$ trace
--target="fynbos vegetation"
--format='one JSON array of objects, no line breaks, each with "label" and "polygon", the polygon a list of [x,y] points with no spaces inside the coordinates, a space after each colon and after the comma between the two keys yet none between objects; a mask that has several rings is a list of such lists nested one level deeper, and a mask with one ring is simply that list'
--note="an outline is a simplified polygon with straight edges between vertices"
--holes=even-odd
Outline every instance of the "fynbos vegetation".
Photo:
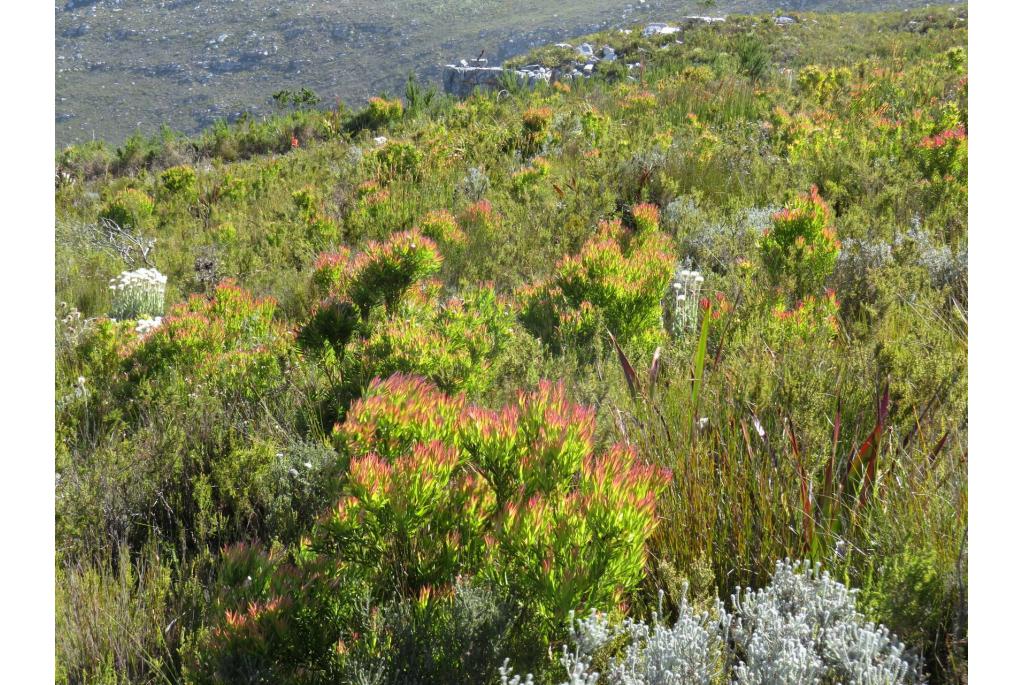
[{"label": "fynbos vegetation", "polygon": [[[280,91],[276,116],[218,125],[195,137],[135,138],[114,151],[99,143],[57,153],[56,411],[57,681],[63,683],[860,683],[963,682],[967,672],[967,143],[966,8],[935,7],[891,14],[750,16],[586,36],[596,56],[586,74],[454,99],[409,82],[405,99],[374,97],[358,112],[319,103],[310,92]],[[551,67],[589,57],[560,46],[522,59]]]}]

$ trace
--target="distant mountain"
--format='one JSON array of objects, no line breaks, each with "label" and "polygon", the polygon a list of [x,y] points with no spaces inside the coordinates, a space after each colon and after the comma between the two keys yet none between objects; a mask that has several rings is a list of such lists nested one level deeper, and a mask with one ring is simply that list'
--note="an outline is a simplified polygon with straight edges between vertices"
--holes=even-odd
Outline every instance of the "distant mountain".
[{"label": "distant mountain", "polygon": [[161,0],[69,0],[56,6],[56,135],[58,147],[99,137],[116,143],[137,130],[153,134],[161,123],[191,133],[221,118],[231,119],[245,111],[259,113],[271,111],[270,94],[282,88],[310,87],[330,102],[337,99],[353,104],[382,91],[398,92],[408,73],[438,83],[443,64],[482,52],[495,62],[536,46],[611,27],[690,14],[780,11],[854,11],[902,8],[928,4],[921,0],[762,0],[719,2],[709,9],[701,3],[666,0],[578,0],[568,3],[543,0]]}]

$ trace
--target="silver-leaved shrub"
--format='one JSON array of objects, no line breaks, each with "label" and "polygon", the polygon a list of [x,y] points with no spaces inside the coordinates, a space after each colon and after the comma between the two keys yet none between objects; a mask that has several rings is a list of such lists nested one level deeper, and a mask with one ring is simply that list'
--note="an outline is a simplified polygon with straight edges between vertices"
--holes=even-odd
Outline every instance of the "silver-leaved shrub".
[{"label": "silver-leaved shrub", "polygon": [[[585,619],[570,617],[570,636],[574,649],[564,648],[562,662],[568,677],[561,685],[669,685],[727,683],[738,685],[806,685],[822,683],[856,683],[860,685],[889,685],[924,682],[917,661],[887,629],[870,622],[856,610],[856,591],[832,579],[827,572],[807,562],[795,563],[778,561],[771,583],[758,591],[737,589],[732,598],[732,612],[718,601],[715,613],[696,613],[683,597],[675,625],[664,625],[659,611],[652,614],[650,623],[629,619],[613,625],[607,616],[592,610]],[[530,683],[532,678],[517,679],[505,668],[502,683]],[[604,668],[594,667],[600,652]]]}]

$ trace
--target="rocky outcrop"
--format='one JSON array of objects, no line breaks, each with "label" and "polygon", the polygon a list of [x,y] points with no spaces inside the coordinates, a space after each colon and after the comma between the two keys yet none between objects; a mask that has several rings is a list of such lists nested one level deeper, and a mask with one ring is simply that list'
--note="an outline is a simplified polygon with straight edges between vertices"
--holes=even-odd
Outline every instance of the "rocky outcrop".
[{"label": "rocky outcrop", "polygon": [[446,66],[443,73],[443,88],[445,93],[467,98],[477,88],[488,90],[500,90],[503,86],[503,79],[510,75],[521,85],[531,88],[542,82],[550,83],[552,71],[540,65],[529,65],[516,69],[507,69],[500,67],[488,67],[486,59],[468,61],[463,60],[457,65],[451,64]]},{"label": "rocky outcrop", "polygon": [[[569,43],[558,43],[555,47],[573,51],[573,57],[552,70],[537,64],[515,68],[489,67],[487,59],[462,60],[457,64],[449,64],[443,70],[443,88],[445,93],[461,97],[468,97],[478,88],[489,90],[499,90],[506,86],[509,76],[525,87],[533,87],[540,83],[548,83],[559,80],[569,81],[580,78],[588,78],[594,74],[599,63],[617,61],[620,57],[610,45],[604,45],[599,48],[586,42],[574,46]],[[691,27],[714,24],[725,21],[725,17],[689,16],[674,24],[660,23],[650,23],[641,28],[641,33],[646,37],[675,34]],[[631,63],[626,66],[630,71],[638,67],[637,63]],[[629,34],[633,30],[623,29],[620,33]]]}]

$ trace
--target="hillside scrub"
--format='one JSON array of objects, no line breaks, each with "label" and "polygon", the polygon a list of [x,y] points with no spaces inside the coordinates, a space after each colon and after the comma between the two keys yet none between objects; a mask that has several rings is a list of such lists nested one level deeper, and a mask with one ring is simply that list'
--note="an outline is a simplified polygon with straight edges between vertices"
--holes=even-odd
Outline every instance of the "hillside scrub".
[{"label": "hillside scrub", "polygon": [[[959,683],[967,674],[967,9],[943,7],[884,14],[799,14],[786,26],[767,16],[738,16],[671,36],[610,32],[585,38],[615,48],[619,61],[589,79],[466,98],[375,98],[360,110],[310,107],[180,137],[137,138],[114,152],[94,144],[57,154],[56,413],[57,680],[62,683],[257,682],[500,683],[529,672],[538,684],[619,672],[658,650],[719,656],[685,663],[714,682],[761,682],[806,665],[809,682],[838,682],[861,667],[834,650],[872,642],[878,674]],[[804,641],[814,659],[771,660],[762,648],[771,635],[803,635],[813,616],[732,627],[724,647],[702,616],[737,594],[735,614],[768,616],[781,588],[839,598],[845,620],[826,638]],[[581,625],[569,622],[592,611],[588,626],[611,640],[571,661]],[[790,577],[807,571],[807,589]]]}]

